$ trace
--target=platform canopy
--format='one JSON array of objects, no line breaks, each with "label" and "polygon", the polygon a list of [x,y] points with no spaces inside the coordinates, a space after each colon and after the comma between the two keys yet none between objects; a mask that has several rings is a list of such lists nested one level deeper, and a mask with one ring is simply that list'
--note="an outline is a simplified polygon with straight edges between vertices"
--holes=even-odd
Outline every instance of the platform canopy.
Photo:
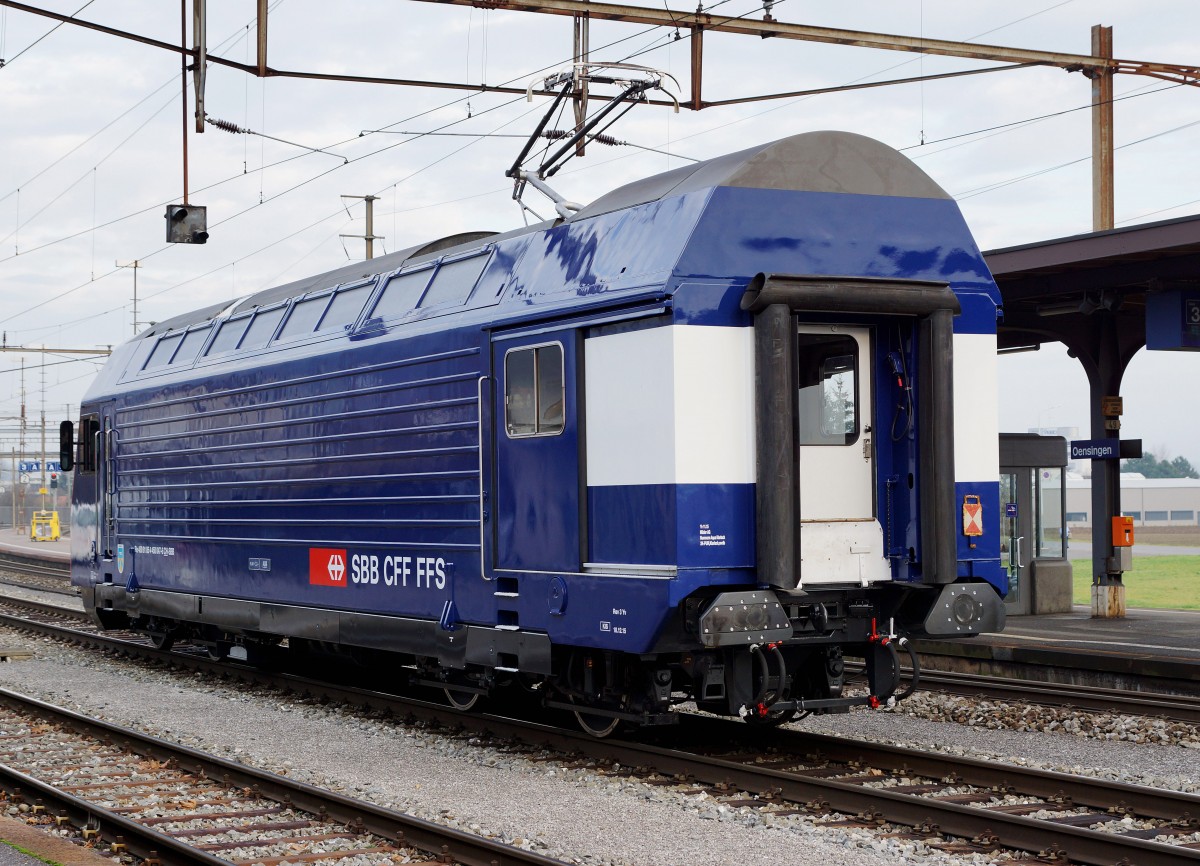
[{"label": "platform canopy", "polygon": [[[1147,345],[1147,307],[1162,309],[1162,298],[1177,293],[1195,293],[1200,287],[1200,216],[1191,216],[1123,228],[1077,235],[986,252],[984,256],[1000,290],[1004,314],[997,335],[1001,352],[1037,347],[1046,342],[1062,342],[1085,369],[1090,385],[1090,434],[1093,439],[1114,438],[1117,434],[1106,429],[1102,406],[1104,396],[1118,396],[1125,368],[1138,350]],[[1095,585],[1121,584],[1121,566],[1113,556],[1110,517],[1120,515],[1119,460],[1105,460],[1092,477],[1093,551],[1093,577]]]},{"label": "platform canopy", "polygon": [[1145,314],[1147,293],[1200,286],[1200,215],[1123,228],[1077,235],[989,251],[984,255],[1003,296],[1004,316],[999,328],[999,344],[1001,351],[1059,340],[1075,351],[1092,343],[1101,322],[1112,322],[1119,332],[1120,355],[1127,361],[1145,342]]}]

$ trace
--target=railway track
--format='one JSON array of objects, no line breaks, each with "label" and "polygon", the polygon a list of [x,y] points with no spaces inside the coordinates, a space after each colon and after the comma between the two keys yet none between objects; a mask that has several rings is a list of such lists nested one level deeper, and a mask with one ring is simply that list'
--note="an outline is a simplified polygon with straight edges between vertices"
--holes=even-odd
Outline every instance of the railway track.
[{"label": "railway track", "polygon": [[73,596],[78,595],[69,583],[70,575],[68,562],[57,562],[9,551],[0,551],[0,585],[7,585],[40,591]]},{"label": "railway track", "polygon": [[128,851],[148,861],[184,866],[226,866],[230,864],[334,863],[350,856],[366,866],[390,866],[395,862],[455,863],[476,866],[551,866],[561,861],[392,811],[74,713],[0,688],[0,784],[12,799],[31,802],[33,815],[48,824],[74,823],[86,838],[103,838],[116,853]]},{"label": "railway track", "polygon": [[1077,685],[1071,685],[970,674],[923,670],[921,674],[921,688],[954,695],[1020,704],[1028,703],[1059,708],[1156,717],[1200,725],[1200,697],[1188,695],[1172,695]]},{"label": "railway track", "polygon": [[[923,668],[920,673],[920,690],[984,700],[1104,713],[1154,717],[1200,726],[1200,696],[1089,686],[996,676],[953,672]],[[846,663],[847,675],[852,678],[862,674],[862,665],[851,661]],[[902,671],[902,679],[907,682],[912,674],[906,666]]]},{"label": "railway track", "polygon": [[688,715],[670,734],[671,746],[662,745],[653,731],[629,741],[598,740],[544,723],[496,715],[460,713],[442,704],[207,659],[201,652],[162,652],[145,641],[85,629],[69,612],[51,610],[36,616],[57,622],[23,622],[11,610],[0,618],[11,624],[136,657],[150,658],[347,704],[387,710],[396,716],[437,723],[468,734],[555,752],[552,760],[595,762],[599,772],[618,764],[650,785],[675,785],[727,805],[785,814],[807,813],[820,823],[879,828],[955,852],[992,853],[999,850],[1023,851],[1012,863],[1072,862],[1109,865],[1124,862],[1146,866],[1200,862],[1200,796],[910,749],[869,744],[791,730],[764,730],[723,720]]}]

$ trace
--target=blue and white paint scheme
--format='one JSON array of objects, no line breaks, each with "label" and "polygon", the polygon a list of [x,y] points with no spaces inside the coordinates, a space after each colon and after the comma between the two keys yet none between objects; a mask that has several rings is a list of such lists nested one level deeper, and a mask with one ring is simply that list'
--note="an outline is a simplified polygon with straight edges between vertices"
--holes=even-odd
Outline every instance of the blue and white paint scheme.
[{"label": "blue and white paint scheme", "polygon": [[[72,579],[100,624],[142,629],[164,644],[192,639],[218,652],[271,646],[285,636],[295,651],[353,649],[356,659],[407,665],[417,680],[442,685],[456,704],[518,677],[542,681],[547,704],[575,707],[586,718],[660,723],[679,699],[763,720],[862,701],[840,696],[842,651],[867,658],[875,701],[896,689],[896,636],[923,634],[970,635],[1002,627],[995,363],[998,291],[954,201],[907,159],[876,141],[845,133],[809,133],[668,172],[612,191],[569,218],[505,234],[475,233],[417,247],[159,323],[115,351],[85,398],[76,435]],[[969,534],[959,505],[978,502],[981,534]]]}]

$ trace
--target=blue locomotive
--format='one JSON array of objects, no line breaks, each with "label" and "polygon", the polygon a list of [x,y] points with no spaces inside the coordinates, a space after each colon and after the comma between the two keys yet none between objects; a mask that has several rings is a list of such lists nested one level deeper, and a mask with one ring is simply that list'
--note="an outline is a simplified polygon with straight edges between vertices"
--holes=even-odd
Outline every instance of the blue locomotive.
[{"label": "blue locomotive", "polygon": [[[72,579],[99,625],[142,630],[163,647],[183,638],[242,659],[267,646],[335,653],[442,688],[459,708],[511,682],[534,689],[546,706],[574,710],[585,728],[601,736],[620,723],[667,723],[679,701],[764,723],[888,699],[898,689],[899,653],[909,636],[969,636],[1003,627],[1006,577],[1000,563],[996,374],[998,291],[953,199],[904,156],[862,135],[822,132],[799,135],[627,184],[566,218],[503,234],[463,234],[160,322],[115,351],[84,399],[78,424],[63,423],[63,465],[74,463]],[[865,659],[870,694],[843,695],[843,654]]]}]

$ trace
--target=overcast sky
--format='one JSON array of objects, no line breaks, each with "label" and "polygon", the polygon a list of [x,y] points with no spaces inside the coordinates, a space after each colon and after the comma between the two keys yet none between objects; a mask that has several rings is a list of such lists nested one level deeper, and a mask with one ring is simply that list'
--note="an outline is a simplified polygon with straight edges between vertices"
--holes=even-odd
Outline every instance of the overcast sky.
[{"label": "overcast sky", "polygon": [[[338,236],[363,233],[363,205],[338,196],[378,194],[375,227],[387,252],[464,230],[506,230],[522,224],[504,173],[521,146],[520,138],[397,135],[402,132],[526,134],[544,109],[545,100],[454,91],[252,77],[214,64],[208,70],[206,108],[209,115],[285,142],[215,130],[190,135],[190,201],[207,206],[211,238],[205,246],[164,244],[163,205],[182,200],[180,75],[178,55],[70,25],[20,12],[4,8],[0,20],[0,324],[8,344],[80,348],[123,342],[133,334],[133,269],[115,267],[138,260],[139,322],[150,322],[332,268],[363,256],[363,242]],[[984,250],[1090,231],[1090,82],[1055,68],[1027,70],[694,112],[638,106],[612,133],[623,140],[665,152],[595,146],[555,177],[555,186],[570,199],[586,202],[619,184],[680,165],[683,157],[707,158],[798,132],[849,129],[902,149],[955,197]],[[269,65],[280,69],[522,85],[565,67],[571,51],[571,19],[409,2],[273,0],[270,16]],[[781,0],[772,12],[781,21],[1087,54],[1092,24],[1112,25],[1118,58],[1200,65],[1200,5],[1193,0],[1014,0],[964,3],[959,0],[868,0],[838,4]],[[1116,79],[1116,219],[1119,227],[1200,212],[1200,89],[1131,75]],[[709,33],[705,43],[705,98],[715,99],[977,68],[985,62]],[[1124,436],[1144,438],[1147,449],[1200,461],[1194,381],[1200,367],[1197,354],[1140,352],[1126,376]],[[1087,436],[1087,384],[1081,368],[1056,347],[1001,360],[1001,428],[1076,426]],[[663,28],[593,22],[593,59],[642,63],[671,72],[688,88],[689,41]],[[25,385],[34,418],[44,397],[49,420],[75,411],[96,365],[62,356],[27,355]],[[179,8],[167,3],[91,0],[79,18],[171,42],[180,42]],[[254,2],[208,4],[209,51],[241,62],[254,63]],[[0,355],[0,417],[19,413],[21,355]],[[726,0],[714,13],[762,17],[755,0]],[[87,0],[42,0],[43,7],[72,14]],[[544,214],[552,209],[532,192],[526,200]]]}]

